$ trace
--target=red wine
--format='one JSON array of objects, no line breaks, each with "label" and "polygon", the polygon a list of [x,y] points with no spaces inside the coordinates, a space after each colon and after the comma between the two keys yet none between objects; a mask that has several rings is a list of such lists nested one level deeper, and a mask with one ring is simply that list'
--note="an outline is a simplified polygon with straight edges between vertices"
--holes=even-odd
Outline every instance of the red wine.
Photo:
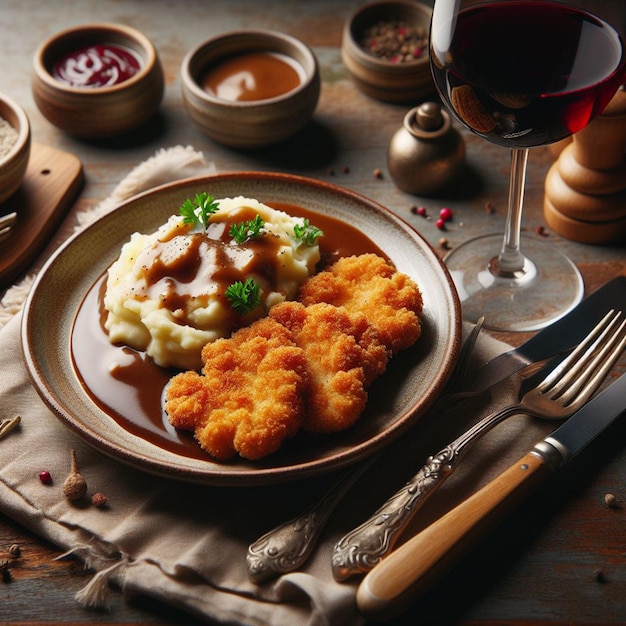
[{"label": "red wine", "polygon": [[494,143],[519,148],[542,145],[558,141],[583,128],[607,105],[625,77],[624,48],[619,35],[609,24],[581,10],[545,1],[518,0],[506,2],[498,2],[467,8],[459,13],[456,23],[443,23],[435,14],[431,36],[431,51],[433,75],[440,94],[451,110],[466,127]]}]

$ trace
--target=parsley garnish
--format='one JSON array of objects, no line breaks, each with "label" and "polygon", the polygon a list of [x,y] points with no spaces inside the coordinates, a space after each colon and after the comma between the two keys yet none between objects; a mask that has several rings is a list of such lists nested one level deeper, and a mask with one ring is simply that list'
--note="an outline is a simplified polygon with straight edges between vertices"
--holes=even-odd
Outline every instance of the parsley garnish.
[{"label": "parsley garnish", "polygon": [[309,220],[305,218],[301,226],[299,223],[294,226],[294,234],[295,240],[303,243],[309,246],[314,245],[319,237],[323,235],[323,231],[310,224]]},{"label": "parsley garnish", "polygon": [[261,216],[257,214],[254,219],[236,224],[232,224],[229,230],[229,235],[239,244],[244,243],[250,239],[255,238],[260,236],[265,223]]},{"label": "parsley garnish", "polygon": [[179,213],[183,218],[184,224],[192,224],[194,227],[198,225],[206,232],[210,216],[219,210],[219,204],[212,196],[205,192],[196,195],[193,202],[188,198],[179,209]]},{"label": "parsley garnish", "polygon": [[232,308],[239,314],[244,316],[258,306],[260,302],[260,287],[253,278],[247,278],[245,283],[238,281],[233,283],[227,288],[225,293],[227,299],[230,303]]}]

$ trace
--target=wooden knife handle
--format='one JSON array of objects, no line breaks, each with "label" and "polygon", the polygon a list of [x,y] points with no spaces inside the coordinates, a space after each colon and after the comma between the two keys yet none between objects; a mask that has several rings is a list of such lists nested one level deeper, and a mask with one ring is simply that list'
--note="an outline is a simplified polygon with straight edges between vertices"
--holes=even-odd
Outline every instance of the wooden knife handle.
[{"label": "wooden knife handle", "polygon": [[534,489],[549,476],[552,470],[542,457],[534,452],[530,452],[494,480],[394,551],[366,575],[357,590],[357,603],[360,610],[367,619],[384,620],[395,616],[425,593],[491,529]]}]

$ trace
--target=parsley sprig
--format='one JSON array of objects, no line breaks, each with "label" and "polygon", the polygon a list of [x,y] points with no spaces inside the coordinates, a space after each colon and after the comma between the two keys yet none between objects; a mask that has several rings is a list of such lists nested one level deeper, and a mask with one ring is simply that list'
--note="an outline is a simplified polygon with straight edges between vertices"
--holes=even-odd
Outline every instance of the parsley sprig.
[{"label": "parsley sprig", "polygon": [[319,237],[323,236],[323,231],[316,227],[310,224],[309,220],[305,218],[302,224],[296,224],[294,227],[294,237],[296,241],[304,243],[306,245],[310,246],[314,245]]},{"label": "parsley sprig", "polygon": [[253,220],[250,220],[239,223],[233,223],[229,230],[229,234],[238,244],[242,244],[249,240],[261,236],[265,223],[261,216],[257,214]]},{"label": "parsley sprig", "polygon": [[184,224],[191,224],[195,227],[199,225],[206,233],[207,227],[211,216],[219,210],[219,204],[214,197],[205,192],[196,195],[194,200],[187,199],[179,209],[179,213],[183,218]]},{"label": "parsley sprig", "polygon": [[259,286],[254,279],[248,277],[245,282],[237,281],[231,284],[226,290],[226,297],[232,307],[238,314],[243,316],[247,314],[260,304],[260,290]]}]

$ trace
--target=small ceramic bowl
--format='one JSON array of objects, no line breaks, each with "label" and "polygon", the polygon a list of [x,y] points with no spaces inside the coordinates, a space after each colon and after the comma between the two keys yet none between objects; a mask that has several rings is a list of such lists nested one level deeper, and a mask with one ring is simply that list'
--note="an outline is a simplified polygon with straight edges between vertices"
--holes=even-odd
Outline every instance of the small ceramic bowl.
[{"label": "small ceramic bowl", "polygon": [[56,34],[44,41],[35,53],[32,89],[36,105],[47,120],[70,135],[90,139],[121,135],[135,129],[152,117],[159,107],[163,96],[164,84],[163,70],[154,45],[146,36],[132,28],[117,24],[98,23],[73,27]]},{"label": "small ceramic bowl", "polygon": [[[382,101],[399,103],[417,101],[435,92],[430,70],[428,54],[428,38],[432,9],[423,4],[409,0],[382,0],[361,6],[349,19],[344,26],[341,51],[343,63],[349,75],[360,90],[369,96]],[[377,33],[374,37],[371,29],[376,29]],[[397,29],[398,24],[404,25]]]},{"label": "small ceramic bowl", "polygon": [[310,121],[318,103],[320,91],[320,76],[318,62],[310,48],[297,39],[284,33],[262,30],[242,30],[221,34],[202,43],[188,53],[182,62],[181,75],[183,102],[191,118],[208,137],[222,144],[237,148],[257,148],[277,143],[295,134]]},{"label": "small ceramic bowl", "polygon": [[[17,191],[23,180],[30,157],[31,139],[30,123],[24,110],[12,99],[0,93],[0,117],[3,121],[2,138],[2,145],[0,153],[0,204],[6,200]],[[7,133],[4,123],[8,124],[15,132],[14,134],[9,128]]]}]

